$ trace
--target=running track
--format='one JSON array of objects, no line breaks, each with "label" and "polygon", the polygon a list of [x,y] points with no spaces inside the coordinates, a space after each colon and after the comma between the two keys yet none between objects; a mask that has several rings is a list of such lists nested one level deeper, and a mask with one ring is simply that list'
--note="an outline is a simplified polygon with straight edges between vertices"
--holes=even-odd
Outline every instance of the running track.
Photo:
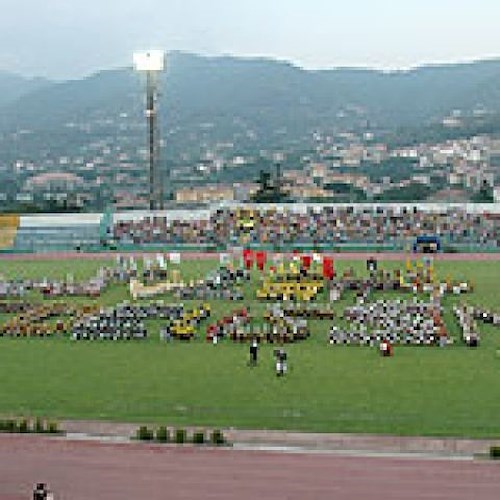
[{"label": "running track", "polygon": [[[71,259],[100,260],[112,258],[116,255],[133,256],[139,257],[148,253],[154,255],[158,252],[140,252],[126,253],[114,252],[92,253],[62,252],[55,252],[51,253],[18,254],[0,253],[0,260],[54,260]],[[402,261],[408,258],[409,256],[414,258],[425,254],[399,253],[381,253],[357,252],[355,253],[342,253],[324,254],[330,255],[337,260],[365,260],[372,255],[383,261]],[[500,252],[496,253],[464,253],[442,254],[432,254],[433,259],[437,261],[441,260],[452,261],[500,261]],[[219,259],[219,253],[186,252],[181,252],[182,259],[189,260],[196,260]],[[284,254],[290,256],[293,254]]]},{"label": "running track", "polygon": [[0,500],[28,500],[35,482],[46,482],[54,493],[56,500],[112,500],[117,499],[166,500],[186,499],[253,500],[279,499],[296,500],[322,499],[335,500],[418,500],[422,499],[481,500],[498,500],[500,488],[500,464],[488,461],[455,461],[423,459],[343,457],[331,455],[201,449],[142,444],[110,444],[76,441],[38,436],[2,435],[0,439]]}]

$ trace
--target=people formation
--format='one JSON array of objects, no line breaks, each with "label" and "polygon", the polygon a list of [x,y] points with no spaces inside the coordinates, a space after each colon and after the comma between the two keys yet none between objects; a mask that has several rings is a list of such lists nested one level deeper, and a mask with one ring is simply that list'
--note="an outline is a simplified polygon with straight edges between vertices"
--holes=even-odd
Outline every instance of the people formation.
[{"label": "people formation", "polygon": [[[79,283],[70,275],[64,280],[7,280],[0,277],[0,313],[12,315],[0,328],[0,334],[16,337],[36,336],[45,337],[69,333],[73,340],[144,340],[150,337],[148,320],[160,321],[159,332],[161,341],[190,340],[201,337],[215,345],[227,341],[250,344],[250,366],[256,366],[258,349],[265,343],[280,346],[274,353],[277,375],[282,376],[287,373],[287,353],[281,349],[285,344],[302,342],[314,335],[310,322],[330,321],[326,339],[330,345],[360,345],[378,347],[382,356],[393,356],[395,346],[404,345],[438,346],[445,347],[455,342],[444,321],[444,297],[449,294],[460,295],[469,293],[474,287],[467,280],[437,279],[432,258],[413,261],[409,258],[404,266],[384,269],[372,255],[366,261],[366,272],[362,273],[349,266],[337,273],[333,256],[295,253],[292,257],[269,255],[263,251],[244,250],[241,255],[224,256],[219,267],[211,271],[202,279],[185,282],[180,277],[179,257],[172,258],[159,254],[154,258],[145,255],[141,266],[138,257],[116,256],[116,266],[101,267],[94,278]],[[174,301],[132,301],[105,308],[95,304],[77,305],[53,299],[86,295],[90,299],[105,292],[109,285],[138,281],[145,287],[153,287],[175,275],[179,286],[169,291]],[[481,308],[470,306],[463,301],[453,307],[453,311],[462,333],[462,342],[469,347],[478,347],[480,340],[478,321],[500,327],[500,314]],[[219,319],[208,323],[212,310],[207,300],[236,300],[243,303],[239,308],[228,308]],[[258,283],[252,299],[266,304],[254,312],[246,302],[249,282],[256,279]],[[391,293],[397,291],[398,298],[376,298],[376,292]],[[343,313],[335,312],[334,303],[343,300]],[[37,291],[42,302],[34,299]]]},{"label": "people formation", "polygon": [[496,326],[500,326],[500,314],[489,310],[469,305],[463,303],[454,306],[453,311],[455,316],[458,321],[462,335],[462,339],[469,347],[478,347],[480,340],[478,322],[482,322],[486,324],[490,324]]},{"label": "people formation", "polygon": [[439,302],[435,303],[420,301],[415,296],[411,299],[381,300],[365,305],[359,304],[345,309],[344,316],[350,326],[344,329],[334,325],[330,332],[330,344],[354,344],[374,346],[387,341],[391,345],[397,344],[418,345],[433,345],[438,344],[442,346],[452,343],[453,339],[449,337],[442,317],[443,309]]},{"label": "people formation", "polygon": [[77,281],[73,275],[68,273],[64,279],[50,279],[46,277],[37,280],[29,279],[6,279],[0,275],[0,299],[24,298],[29,292],[38,292],[45,298],[70,297],[98,297],[111,285],[128,283],[131,278],[137,276],[137,266],[131,266],[125,265],[125,260],[120,258],[116,266],[103,266],[98,269],[96,275],[87,280]]},{"label": "people formation", "polygon": [[310,335],[310,330],[306,320],[283,313],[278,303],[272,310],[267,310],[263,317],[252,316],[247,308],[232,311],[229,315],[225,316],[216,322],[209,325],[206,331],[206,341],[216,343],[223,339],[229,339],[235,342],[245,343],[246,342],[253,342],[273,344],[283,344],[296,342],[307,339]]}]

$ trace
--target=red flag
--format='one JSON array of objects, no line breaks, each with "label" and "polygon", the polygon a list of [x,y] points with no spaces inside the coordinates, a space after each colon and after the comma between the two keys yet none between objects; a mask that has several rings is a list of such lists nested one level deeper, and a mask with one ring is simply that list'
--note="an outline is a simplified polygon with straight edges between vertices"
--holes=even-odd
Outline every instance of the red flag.
[{"label": "red flag", "polygon": [[257,267],[260,271],[263,271],[267,260],[267,256],[266,252],[262,251],[258,251],[255,255],[256,259]]},{"label": "red flag", "polygon": [[335,273],[334,270],[334,265],[333,258],[329,257],[324,257],[323,260],[323,277],[327,279],[333,279]]},{"label": "red flag", "polygon": [[301,263],[303,268],[308,269],[310,268],[312,260],[312,257],[309,255],[302,255],[301,258]]},{"label": "red flag", "polygon": [[254,253],[252,250],[248,249],[244,249],[243,252],[243,258],[245,267],[247,270],[251,270],[253,266],[254,260]]}]

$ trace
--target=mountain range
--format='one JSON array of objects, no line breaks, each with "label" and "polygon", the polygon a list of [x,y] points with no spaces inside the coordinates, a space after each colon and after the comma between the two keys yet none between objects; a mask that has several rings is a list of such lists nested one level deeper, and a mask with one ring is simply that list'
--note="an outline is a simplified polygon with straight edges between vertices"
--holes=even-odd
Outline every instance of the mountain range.
[{"label": "mountain range", "polygon": [[11,104],[14,104],[17,100],[30,93],[51,84],[48,80],[41,78],[26,78],[19,75],[3,71],[0,71],[0,109],[4,108]]},{"label": "mountain range", "polygon": [[[173,52],[168,55],[166,71],[161,75],[161,102],[162,118],[170,129],[196,127],[205,123],[227,135],[238,129],[251,130],[264,141],[272,136],[294,138],[318,129],[339,130],[362,128],[388,131],[424,129],[435,126],[456,109],[473,117],[473,112],[481,109],[482,125],[500,130],[500,60],[479,61],[473,63],[423,67],[407,71],[385,72],[372,70],[343,68],[330,70],[308,71],[288,63],[265,59],[243,59],[232,57],[204,57],[189,53]],[[127,114],[142,119],[143,94],[144,88],[140,77],[129,68],[102,71],[84,79],[64,82],[53,82],[41,79],[27,79],[0,71],[0,131],[8,132],[20,129],[58,131],[64,124]]]}]

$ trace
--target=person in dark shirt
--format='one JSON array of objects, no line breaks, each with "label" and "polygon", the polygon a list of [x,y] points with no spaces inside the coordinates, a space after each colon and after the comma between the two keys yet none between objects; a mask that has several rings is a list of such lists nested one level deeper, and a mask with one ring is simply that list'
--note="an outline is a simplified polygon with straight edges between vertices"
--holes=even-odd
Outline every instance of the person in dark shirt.
[{"label": "person in dark shirt", "polygon": [[258,353],[258,343],[257,338],[254,337],[250,345],[250,364],[251,366],[255,366],[257,365]]},{"label": "person in dark shirt", "polygon": [[284,376],[287,371],[287,354],[283,349],[279,349],[274,352],[276,359],[276,375],[279,376]]},{"label": "person in dark shirt", "polygon": [[367,261],[366,265],[367,269],[370,273],[371,274],[376,272],[377,270],[377,261],[372,255]]},{"label": "person in dark shirt", "polygon": [[43,483],[38,483],[36,486],[35,490],[33,492],[33,500],[47,500],[52,497],[50,494],[50,496],[45,484]]}]

